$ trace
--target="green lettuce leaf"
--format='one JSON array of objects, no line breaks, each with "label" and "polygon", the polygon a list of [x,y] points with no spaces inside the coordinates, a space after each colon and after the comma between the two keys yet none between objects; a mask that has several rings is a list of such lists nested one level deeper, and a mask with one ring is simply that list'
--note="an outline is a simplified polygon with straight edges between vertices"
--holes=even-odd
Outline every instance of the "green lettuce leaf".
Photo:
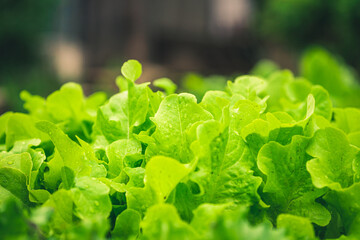
[{"label": "green lettuce leaf", "polygon": [[327,225],[330,220],[330,214],[325,207],[314,201],[327,191],[315,188],[312,183],[310,175],[306,169],[306,164],[311,158],[306,152],[309,142],[309,138],[298,136],[294,136],[291,143],[285,146],[275,142],[270,142],[264,145],[261,149],[258,156],[258,168],[267,176],[265,185],[263,190],[264,194],[264,201],[270,205],[270,212],[273,216],[275,221],[276,215],[283,213],[290,213],[299,216],[307,217],[313,222],[321,226]]},{"label": "green lettuce leaf", "polygon": [[108,158],[108,174],[111,179],[118,176],[123,168],[128,166],[133,167],[138,160],[142,158],[141,154],[142,150],[141,143],[135,139],[121,139],[114,142],[107,146],[106,150],[106,154]]},{"label": "green lettuce leaf", "polygon": [[177,95],[168,95],[161,103],[159,109],[156,114],[152,119],[156,126],[156,131],[152,134],[153,142],[149,143],[146,152],[147,160],[153,156],[160,155],[171,157],[183,163],[188,163],[192,160],[193,156],[190,149],[189,133],[188,133],[192,125],[200,121],[205,121],[212,118],[211,114],[198,105],[195,96],[188,94],[181,94]]},{"label": "green lettuce leaf", "polygon": [[58,151],[61,158],[54,158],[54,159],[63,161],[63,166],[70,168],[74,172],[76,176],[91,176],[98,177],[105,176],[106,172],[105,168],[97,163],[94,154],[89,153],[89,149],[87,149],[83,141],[82,143],[86,148],[84,148],[73,141],[59,128],[54,124],[49,122],[43,121],[39,121],[36,125],[40,130],[48,134],[52,141]]},{"label": "green lettuce leaf", "polygon": [[73,201],[76,206],[76,215],[83,219],[87,218],[91,218],[95,216],[99,216],[102,218],[106,218],[109,216],[112,206],[109,196],[110,189],[103,183],[99,180],[93,178],[87,177],[80,177],[75,180],[75,184],[71,191],[73,197]]},{"label": "green lettuce leaf", "polygon": [[144,212],[146,208],[158,203],[162,203],[166,201],[171,193],[175,188],[179,182],[183,179],[190,173],[191,169],[190,167],[180,163],[174,159],[167,157],[162,156],[158,156],[151,159],[146,166],[145,170],[145,174],[144,181],[145,185],[143,188],[133,187],[128,188],[126,195],[128,207],[139,211]]},{"label": "green lettuce leaf", "polygon": [[141,223],[141,227],[143,232],[143,239],[180,239],[196,239],[197,237],[195,230],[188,224],[180,219],[175,207],[171,205],[167,204],[161,204],[152,206],[148,209],[144,218]]},{"label": "green lettuce leaf", "polygon": [[289,239],[299,240],[303,239],[304,240],[316,239],[315,236],[314,229],[312,225],[310,220],[306,218],[292,215],[288,214],[280,214],[277,219],[277,227],[280,228],[285,228],[287,232],[288,235],[290,236]]},{"label": "green lettuce leaf", "polygon": [[141,218],[140,214],[136,211],[131,209],[126,209],[126,210],[121,213],[121,214],[117,216],[114,229],[112,230],[111,235],[113,238],[120,239],[129,239],[136,238],[140,233],[140,224]]},{"label": "green lettuce leaf", "polygon": [[206,236],[200,239],[224,239],[229,240],[233,239],[248,240],[260,240],[264,239],[275,240],[283,240],[290,239],[285,236],[283,229],[272,229],[272,225],[267,222],[263,222],[262,224],[252,225],[246,220],[247,211],[243,207],[232,209],[224,209],[224,206],[212,205],[201,205],[198,209],[196,218],[199,220],[203,219],[203,222],[196,222],[201,226],[196,226],[201,232],[205,232],[207,226]]},{"label": "green lettuce leaf", "polygon": [[169,78],[161,78],[153,81],[153,85],[160,88],[164,89],[167,95],[169,95],[175,93],[176,89],[177,89],[177,85],[172,82]]},{"label": "green lettuce leaf", "polygon": [[307,162],[307,169],[311,175],[314,186],[318,188],[328,187],[332,189],[337,190],[348,187],[354,182],[354,175],[353,164],[359,161],[358,149],[350,145],[345,134],[341,131],[337,129],[328,127],[324,129],[318,130],[312,140],[307,150],[307,153],[315,158]]},{"label": "green lettuce leaf", "polygon": [[129,61],[125,62],[121,68],[121,72],[124,77],[129,80],[133,82],[134,82],[141,76],[142,72],[142,66],[138,61],[134,60],[127,60]]},{"label": "green lettuce leaf", "polygon": [[[199,184],[201,201],[211,203],[232,202],[251,205],[259,201],[257,190],[261,183],[261,178],[253,176],[253,172],[242,163],[247,155],[248,149],[236,129],[242,125],[241,121],[234,120],[230,125],[222,131],[220,123],[214,120],[210,120],[200,125],[197,129],[197,140],[193,143],[192,148],[200,160],[197,166],[199,170],[192,173],[191,178],[193,181]],[[245,107],[243,108],[236,108],[241,116],[242,110],[248,109]],[[248,116],[252,116],[250,112]]]},{"label": "green lettuce leaf", "polygon": [[339,212],[346,234],[351,235],[360,236],[360,231],[359,227],[360,221],[360,204],[359,206],[360,198],[360,183],[356,183],[348,188],[330,192],[324,197],[326,201],[330,204]]}]

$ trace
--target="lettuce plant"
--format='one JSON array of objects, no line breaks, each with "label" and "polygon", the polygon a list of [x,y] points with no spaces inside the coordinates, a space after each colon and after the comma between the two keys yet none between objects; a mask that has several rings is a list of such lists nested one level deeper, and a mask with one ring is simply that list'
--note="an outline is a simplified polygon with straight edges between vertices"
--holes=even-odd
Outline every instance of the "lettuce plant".
[{"label": "lettuce plant", "polygon": [[355,108],[334,108],[328,92],[321,86],[312,84],[304,79],[295,79],[290,71],[276,71],[264,79],[253,76],[241,76],[228,83],[225,91],[208,91],[199,102],[194,95],[187,93],[174,94],[176,87],[168,78],[159,79],[154,84],[164,90],[155,92],[149,87],[149,83],[135,84],[142,72],[140,63],[131,59],[122,66],[122,75],[116,79],[121,91],[107,100],[102,92],[85,97],[80,86],[74,83],[68,83],[45,99],[26,92],[21,94],[27,114],[9,112],[0,116],[0,232],[3,239],[209,239],[360,239],[360,110]]}]

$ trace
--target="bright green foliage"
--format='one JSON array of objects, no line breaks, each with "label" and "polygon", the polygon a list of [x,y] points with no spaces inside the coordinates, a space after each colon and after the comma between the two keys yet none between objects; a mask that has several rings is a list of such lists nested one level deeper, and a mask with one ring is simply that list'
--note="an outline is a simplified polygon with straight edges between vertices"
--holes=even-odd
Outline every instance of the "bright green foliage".
[{"label": "bright green foliage", "polygon": [[358,147],[360,147],[360,124],[358,124],[360,117],[360,110],[356,108],[344,108],[346,109],[335,108],[334,110],[334,114],[333,119],[334,117],[333,125],[334,123],[335,127],[339,128],[344,131],[347,135],[349,142],[354,145]]},{"label": "bright green foliage", "polygon": [[[332,54],[322,47],[317,46],[309,48],[303,52],[299,65],[300,79],[295,83],[291,83],[290,89],[296,90],[291,92],[299,96],[306,96],[312,84],[320,85],[329,92],[333,104],[337,107],[360,107],[360,84],[359,77],[354,71],[351,66],[346,65],[341,58]],[[268,60],[262,60],[252,69],[252,74],[269,79],[270,87],[269,87],[276,96],[276,100],[280,96],[284,97],[289,92],[279,88],[285,87],[293,76],[287,70],[282,72],[278,70],[276,64]],[[314,6],[312,0],[299,0],[288,2],[281,0],[273,0],[270,2],[277,2],[280,11],[286,12],[287,18],[294,17],[287,8],[292,4],[295,4],[298,10],[298,3],[303,2]],[[308,15],[309,10],[308,6],[302,9]],[[345,10],[337,7],[335,3],[333,6],[339,11]],[[268,21],[269,17],[265,21],[274,23],[277,21]],[[281,75],[287,75],[287,78],[283,77],[278,78]],[[269,102],[274,102],[275,98],[269,100]],[[273,90],[278,89],[277,95]],[[273,17],[279,13],[272,13]],[[346,1],[345,5],[352,1]],[[298,26],[304,25],[299,23]],[[344,3],[339,2],[340,5]],[[290,4],[289,6],[285,5]]]},{"label": "bright green foliage", "polygon": [[160,205],[155,205],[149,208],[146,215],[142,221],[141,225],[143,232],[144,239],[173,239],[177,240],[186,239],[197,239],[198,237],[195,230],[187,223],[182,220],[177,213],[176,209],[174,206],[167,204],[158,204]]},{"label": "bright green foliage", "polygon": [[131,209],[127,209],[117,216],[114,228],[112,232],[112,237],[120,239],[129,239],[136,238],[139,233],[140,229],[141,216],[140,215],[137,211]]},{"label": "bright green foliage", "polygon": [[312,176],[313,182],[314,185],[319,188],[328,187],[331,189],[337,190],[351,186],[355,179],[355,166],[359,164],[360,160],[359,155],[359,149],[349,144],[349,143],[344,133],[339,130],[332,128],[326,128],[318,131],[315,134],[310,145],[307,150],[308,153],[315,158],[307,163],[307,168]]},{"label": "bright green foliage", "polygon": [[[162,101],[156,114],[151,120],[156,124],[156,129],[152,136],[151,140],[148,144],[148,148],[146,150],[146,157],[148,159],[155,155],[162,155],[171,157],[180,161],[180,162],[187,163],[191,161],[193,157],[193,154],[190,149],[190,144],[193,139],[189,136],[191,131],[195,129],[191,128],[195,123],[208,120],[212,118],[211,114],[197,104],[195,96],[183,93],[178,95],[169,95]],[[165,142],[168,144],[161,144]]]},{"label": "bright green foliage", "polygon": [[[175,94],[176,86],[167,78],[156,80],[154,85],[166,91],[153,92],[147,83],[135,84],[142,72],[140,63],[130,59],[121,69],[122,75],[116,80],[121,91],[106,101],[102,93],[96,93],[89,97],[85,97],[80,86],[73,83],[66,84],[46,99],[23,92],[21,96],[29,113],[6,113],[0,116],[0,236],[5,239],[212,239],[268,240],[333,239],[359,239],[360,211],[360,110],[356,108],[333,108],[332,96],[322,87],[302,78],[295,78],[290,71],[278,71],[276,66],[265,66],[253,72],[264,77],[240,76],[222,87],[227,90],[207,91],[201,101],[189,93]],[[309,76],[316,74],[310,65],[305,65]],[[335,103],[342,102],[337,94]]]},{"label": "bright green foliage", "polygon": [[175,93],[176,89],[177,89],[177,85],[174,83],[168,78],[161,78],[153,81],[153,85],[162,89],[164,89],[164,90],[166,94],[170,94]]},{"label": "bright green foliage", "polygon": [[360,183],[355,183],[351,187],[342,190],[329,192],[325,197],[325,200],[337,210],[341,216],[343,220],[343,227],[346,232],[352,235],[360,236],[360,231],[359,227],[360,221],[360,208],[359,204],[360,198]]},{"label": "bright green foliage", "polygon": [[126,79],[131,81],[134,82],[141,76],[142,72],[142,67],[140,63],[138,61],[134,60],[127,60],[129,61],[125,62],[121,68],[121,72],[122,74]]},{"label": "bright green foliage", "polygon": [[34,96],[25,91],[21,92],[20,96],[24,102],[24,108],[28,111],[30,116],[38,120],[46,120],[58,124],[72,139],[76,135],[85,139],[90,139],[91,127],[97,110],[106,100],[106,95],[101,92],[96,93],[88,97],[84,97],[82,89],[80,85],[75,83],[66,83],[61,88],[61,89],[51,94],[45,99],[39,96]]},{"label": "bright green foliage", "polygon": [[[233,202],[246,205],[255,203],[260,199],[256,191],[261,183],[261,178],[254,176],[252,171],[247,166],[246,161],[249,154],[246,146],[240,135],[234,130],[240,127],[238,122],[231,122],[229,126],[222,130],[221,123],[212,120],[202,123],[197,129],[197,140],[193,143],[192,148],[199,159],[198,166],[199,170],[192,174],[191,179],[199,185],[200,189],[200,193],[199,201],[212,203]],[[244,111],[243,115],[250,114],[247,108],[236,108],[240,115]]]},{"label": "bright green foliage", "polygon": [[285,228],[289,235],[292,235],[288,238],[293,239],[302,239],[306,240],[315,239],[315,236],[313,227],[310,220],[309,219],[297,216],[286,214],[282,214],[278,216],[277,221],[277,226],[280,228]]},{"label": "bright green foliage", "polygon": [[305,149],[308,148],[309,139],[301,136],[294,136],[291,143],[285,146],[275,142],[270,142],[262,147],[258,155],[258,167],[267,176],[267,180],[263,190],[264,194],[264,201],[270,205],[270,210],[276,215],[279,213],[291,213],[300,216],[308,217],[313,222],[321,226],[327,225],[330,220],[330,214],[325,207],[314,200],[323,195],[325,191],[321,189],[317,189],[312,183],[310,175],[306,169],[306,163],[310,157],[306,154]]},{"label": "bright green foliage", "polygon": [[360,91],[360,85],[350,67],[339,61],[323,48],[315,47],[307,50],[304,54],[301,63],[301,72],[303,76],[311,81],[312,83],[321,85],[329,91],[335,104],[341,106],[359,107],[360,101],[359,95]]},{"label": "bright green foliage", "polygon": [[234,208],[230,206],[222,205],[202,204],[194,211],[195,215],[191,223],[192,226],[199,230],[201,235],[200,239],[209,239],[213,240],[220,239],[233,240],[231,239],[249,240],[260,240],[264,239],[273,240],[281,240],[290,239],[285,234],[284,229],[273,229],[271,223],[265,221],[261,224],[255,225],[250,224],[246,219],[249,212],[246,211],[244,207],[238,207]]}]

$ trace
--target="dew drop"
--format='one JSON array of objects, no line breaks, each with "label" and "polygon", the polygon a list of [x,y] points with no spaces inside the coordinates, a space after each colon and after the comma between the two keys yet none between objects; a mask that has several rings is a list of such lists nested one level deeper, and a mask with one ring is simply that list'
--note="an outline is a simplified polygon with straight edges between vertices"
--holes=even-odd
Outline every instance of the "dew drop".
[{"label": "dew drop", "polygon": [[14,164],[14,161],[8,161],[7,164],[10,165]]},{"label": "dew drop", "polygon": [[93,202],[95,203],[95,206],[99,206],[100,205],[98,201]]}]

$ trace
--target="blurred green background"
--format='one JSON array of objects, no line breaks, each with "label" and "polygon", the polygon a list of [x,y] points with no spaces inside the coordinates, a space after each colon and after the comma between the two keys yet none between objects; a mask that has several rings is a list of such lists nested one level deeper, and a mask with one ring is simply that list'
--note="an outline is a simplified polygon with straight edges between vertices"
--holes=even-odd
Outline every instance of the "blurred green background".
[{"label": "blurred green background", "polygon": [[67,81],[76,81],[82,84],[87,94],[97,90],[103,90],[111,94],[117,91],[114,79],[120,72],[121,62],[134,57],[142,62],[145,71],[140,81],[149,81],[162,77],[169,77],[180,85],[180,90],[191,91],[200,98],[205,90],[224,88],[225,82],[237,75],[250,73],[267,78],[275,70],[285,68],[292,70],[296,75],[305,77],[314,83],[323,85],[334,97],[337,106],[360,106],[359,94],[360,48],[360,1],[356,0],[339,1],[335,0],[255,0],[175,0],[171,1],[161,0],[109,0],[105,1],[87,0],[58,1],[0,0],[0,113],[10,110],[22,111],[22,103],[19,97],[20,90],[25,89],[34,94],[45,96]]}]

